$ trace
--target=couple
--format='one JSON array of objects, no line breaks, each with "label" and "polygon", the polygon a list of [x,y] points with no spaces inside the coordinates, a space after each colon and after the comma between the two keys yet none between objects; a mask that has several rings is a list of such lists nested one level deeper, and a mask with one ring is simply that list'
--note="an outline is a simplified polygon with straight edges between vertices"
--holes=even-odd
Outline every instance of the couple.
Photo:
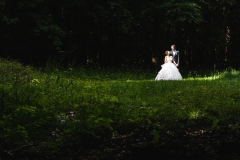
[{"label": "couple", "polygon": [[166,55],[164,60],[164,64],[160,66],[163,68],[158,72],[158,74],[155,79],[156,81],[161,80],[181,80],[182,78],[182,77],[177,67],[179,66],[179,51],[177,51],[175,45],[172,45],[171,47],[172,51],[166,51],[165,53]]}]

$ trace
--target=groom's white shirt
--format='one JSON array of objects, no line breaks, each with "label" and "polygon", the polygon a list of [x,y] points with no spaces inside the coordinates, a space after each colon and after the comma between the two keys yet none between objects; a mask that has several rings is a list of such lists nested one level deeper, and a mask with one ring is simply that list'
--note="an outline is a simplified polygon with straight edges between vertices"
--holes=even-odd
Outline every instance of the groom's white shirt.
[{"label": "groom's white shirt", "polygon": [[174,55],[178,52],[175,50],[171,51],[173,52],[173,56]]}]

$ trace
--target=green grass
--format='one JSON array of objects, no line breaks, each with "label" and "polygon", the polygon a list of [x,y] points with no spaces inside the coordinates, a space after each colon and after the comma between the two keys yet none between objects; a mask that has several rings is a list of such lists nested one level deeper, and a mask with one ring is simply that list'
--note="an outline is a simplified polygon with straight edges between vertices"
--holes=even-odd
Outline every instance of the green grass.
[{"label": "green grass", "polygon": [[[50,69],[40,71],[29,66],[24,66],[17,62],[0,59],[0,98],[1,108],[0,117],[1,133],[0,142],[1,140],[0,150],[21,150],[20,146],[32,144],[37,144],[39,150],[46,148],[50,149],[52,153],[56,152],[60,152],[61,148],[72,146],[85,147],[91,150],[96,146],[103,144],[115,137],[124,135],[130,138],[134,139],[144,131],[148,143],[158,143],[162,137],[166,137],[168,130],[177,133],[179,131],[190,132],[196,130],[211,130],[218,131],[229,126],[233,130],[239,130],[240,96],[240,85],[239,81],[240,75],[239,71],[232,69],[228,69],[222,72],[215,72],[204,76],[189,72],[183,75],[184,79],[180,81],[153,81],[157,73],[151,71],[129,70],[120,71],[118,70],[95,70],[80,68],[70,68],[66,70]],[[132,141],[132,145],[139,145],[138,142]]]}]

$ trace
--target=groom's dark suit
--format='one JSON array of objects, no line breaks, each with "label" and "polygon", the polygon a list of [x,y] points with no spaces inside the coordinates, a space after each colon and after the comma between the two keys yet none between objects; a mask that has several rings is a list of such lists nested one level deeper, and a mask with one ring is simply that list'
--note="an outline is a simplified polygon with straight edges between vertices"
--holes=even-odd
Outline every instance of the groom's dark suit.
[{"label": "groom's dark suit", "polygon": [[179,51],[176,50],[174,55],[173,51],[170,51],[170,53],[173,57],[174,61],[179,65],[180,60],[179,59],[180,55],[179,57]]}]

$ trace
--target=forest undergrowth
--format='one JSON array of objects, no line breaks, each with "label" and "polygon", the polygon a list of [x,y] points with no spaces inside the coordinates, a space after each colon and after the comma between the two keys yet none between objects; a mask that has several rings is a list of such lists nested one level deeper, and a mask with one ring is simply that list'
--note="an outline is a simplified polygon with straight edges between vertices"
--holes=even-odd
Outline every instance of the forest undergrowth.
[{"label": "forest undergrowth", "polygon": [[20,159],[51,159],[55,158],[62,159],[147,159],[152,157],[166,159],[239,159],[240,156],[237,149],[240,145],[239,133],[240,93],[240,71],[229,68],[221,72],[214,70],[210,72],[182,70],[183,80],[179,81],[154,81],[157,71],[130,69],[126,70],[108,69],[87,69],[80,67],[63,69],[53,68],[36,69],[30,66],[25,66],[16,61],[1,59],[0,64],[0,143],[0,159],[7,159],[11,158]]}]

